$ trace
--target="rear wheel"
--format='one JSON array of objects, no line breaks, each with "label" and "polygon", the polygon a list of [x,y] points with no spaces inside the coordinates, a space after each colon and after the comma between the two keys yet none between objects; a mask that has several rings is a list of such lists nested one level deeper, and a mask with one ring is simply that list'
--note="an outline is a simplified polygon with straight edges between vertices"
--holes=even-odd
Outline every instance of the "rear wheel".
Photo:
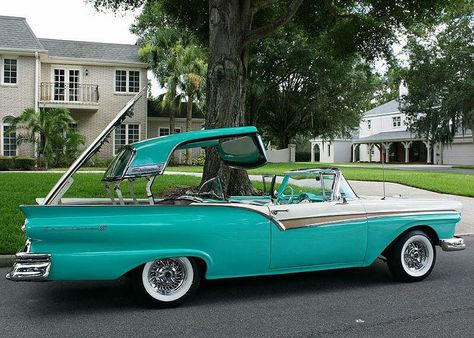
[{"label": "rear wheel", "polygon": [[436,250],[430,238],[425,232],[418,230],[414,230],[404,235],[396,242],[387,258],[388,266],[395,280],[406,282],[413,282],[420,281],[427,277],[431,272],[435,264],[436,258]]},{"label": "rear wheel", "polygon": [[136,277],[139,291],[148,301],[159,307],[173,307],[179,305],[195,293],[199,285],[201,278],[201,270],[199,265],[194,259],[185,257],[175,257],[171,258],[165,258],[149,262],[145,264],[139,269]]}]

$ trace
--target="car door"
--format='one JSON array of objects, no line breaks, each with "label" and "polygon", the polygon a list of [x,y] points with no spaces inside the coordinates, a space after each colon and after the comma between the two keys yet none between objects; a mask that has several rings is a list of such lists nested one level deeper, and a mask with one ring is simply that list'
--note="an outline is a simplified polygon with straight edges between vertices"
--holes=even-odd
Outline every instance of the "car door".
[{"label": "car door", "polygon": [[364,259],[367,241],[367,220],[364,206],[358,198],[350,199],[351,200],[279,205],[269,206],[271,215],[277,223],[272,227],[271,240],[271,269],[291,268],[308,266],[329,266],[340,267],[356,265]]}]

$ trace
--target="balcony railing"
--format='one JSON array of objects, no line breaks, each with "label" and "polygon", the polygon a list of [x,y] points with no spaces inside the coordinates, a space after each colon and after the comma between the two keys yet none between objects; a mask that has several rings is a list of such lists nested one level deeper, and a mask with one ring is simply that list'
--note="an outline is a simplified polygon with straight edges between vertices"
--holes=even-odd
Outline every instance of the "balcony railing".
[{"label": "balcony railing", "polygon": [[79,104],[94,104],[98,103],[99,97],[98,85],[73,83],[65,84],[67,83],[56,83],[42,82],[40,92],[40,100],[44,102],[59,102]]}]

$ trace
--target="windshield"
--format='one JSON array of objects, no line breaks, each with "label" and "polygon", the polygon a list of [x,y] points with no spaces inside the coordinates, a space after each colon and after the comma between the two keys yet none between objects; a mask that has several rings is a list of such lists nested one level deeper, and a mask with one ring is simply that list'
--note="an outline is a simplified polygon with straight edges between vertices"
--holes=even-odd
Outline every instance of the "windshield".
[{"label": "windshield", "polygon": [[286,201],[293,203],[295,199],[306,199],[313,202],[320,201],[326,201],[332,199],[336,175],[332,173],[327,174],[317,173],[300,173],[296,174],[290,174],[285,177],[279,189],[277,198],[283,203]]}]

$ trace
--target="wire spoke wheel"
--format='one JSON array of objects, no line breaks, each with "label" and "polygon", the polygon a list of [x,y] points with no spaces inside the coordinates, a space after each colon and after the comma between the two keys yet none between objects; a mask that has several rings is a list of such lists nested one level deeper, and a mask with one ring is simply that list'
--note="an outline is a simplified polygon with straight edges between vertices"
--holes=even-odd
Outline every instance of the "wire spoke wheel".
[{"label": "wire spoke wheel", "polygon": [[141,281],[144,289],[149,296],[160,303],[166,303],[170,304],[179,302],[186,297],[191,289],[195,285],[193,289],[197,288],[199,278],[199,271],[196,271],[196,266],[187,257],[173,257],[160,259],[146,263],[143,267],[141,275]]},{"label": "wire spoke wheel", "polygon": [[434,245],[428,235],[423,231],[416,229],[401,236],[391,249],[391,250],[387,258],[387,262],[390,270],[396,280],[407,282],[413,282],[420,281],[427,277],[431,272],[434,266],[436,259],[436,253]]}]

